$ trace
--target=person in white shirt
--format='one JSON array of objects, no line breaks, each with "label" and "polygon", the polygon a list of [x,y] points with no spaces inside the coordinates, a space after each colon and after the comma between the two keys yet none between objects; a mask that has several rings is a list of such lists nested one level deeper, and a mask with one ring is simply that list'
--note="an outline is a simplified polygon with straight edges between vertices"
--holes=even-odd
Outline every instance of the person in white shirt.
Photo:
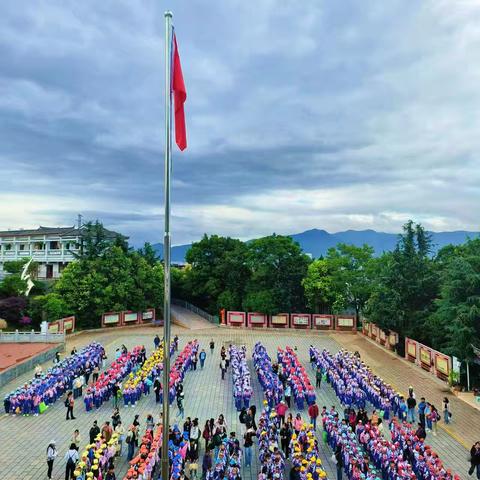
[{"label": "person in white shirt", "polygon": [[122,455],[122,451],[123,443],[125,439],[125,427],[123,426],[121,421],[119,419],[119,421],[114,430],[118,435],[119,436],[118,440],[117,451],[117,455],[120,456]]},{"label": "person in white shirt", "polygon": [[74,480],[74,473],[76,465],[79,459],[79,455],[75,443],[72,443],[69,449],[65,455],[66,465],[65,480]]},{"label": "person in white shirt", "polygon": [[50,479],[52,478],[52,472],[54,460],[58,454],[56,447],[56,443],[53,439],[48,446],[46,454],[47,456],[47,466],[48,464],[47,478]]}]

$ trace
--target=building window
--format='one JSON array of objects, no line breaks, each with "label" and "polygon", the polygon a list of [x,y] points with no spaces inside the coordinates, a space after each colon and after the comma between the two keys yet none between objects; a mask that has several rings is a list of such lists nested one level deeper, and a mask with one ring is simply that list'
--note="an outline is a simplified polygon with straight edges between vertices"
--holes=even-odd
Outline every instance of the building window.
[{"label": "building window", "polygon": [[20,251],[24,251],[25,249],[25,244],[19,244],[19,249]]},{"label": "building window", "polygon": [[5,244],[5,250],[8,251],[12,250],[12,244]]},{"label": "building window", "polygon": [[36,251],[42,250],[44,249],[44,245],[43,242],[36,242],[34,245],[34,250],[38,250]]},{"label": "building window", "polygon": [[50,241],[49,244],[49,249],[52,250],[58,250],[59,248],[59,242],[57,241]]}]

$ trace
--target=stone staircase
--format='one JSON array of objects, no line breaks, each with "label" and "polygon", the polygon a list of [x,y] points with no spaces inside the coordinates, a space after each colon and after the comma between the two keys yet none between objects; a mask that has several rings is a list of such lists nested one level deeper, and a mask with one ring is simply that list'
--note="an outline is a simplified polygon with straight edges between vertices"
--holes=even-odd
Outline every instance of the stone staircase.
[{"label": "stone staircase", "polygon": [[218,326],[206,320],[199,315],[180,306],[171,304],[171,310],[172,322],[185,328],[193,330],[197,330],[209,328],[217,328]]}]

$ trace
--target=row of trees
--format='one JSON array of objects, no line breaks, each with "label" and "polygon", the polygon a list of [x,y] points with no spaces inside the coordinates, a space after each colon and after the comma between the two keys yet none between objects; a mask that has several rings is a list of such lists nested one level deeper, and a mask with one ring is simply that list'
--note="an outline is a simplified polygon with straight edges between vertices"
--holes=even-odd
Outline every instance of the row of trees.
[{"label": "row of trees", "polygon": [[[435,348],[464,360],[473,358],[472,344],[479,347],[480,321],[480,239],[474,239],[458,246],[447,246],[433,256],[431,240],[423,228],[410,221],[404,227],[394,251],[375,256],[372,247],[341,244],[328,250],[324,257],[312,261],[290,237],[275,235],[247,242],[215,235],[206,236],[192,245],[186,256],[187,266],[182,269],[172,269],[172,296],[189,301],[213,314],[222,309],[256,311],[271,314],[282,312],[354,313],[378,324],[381,328],[398,332],[401,337],[410,336]],[[61,278],[53,284],[36,283],[28,298],[23,295],[27,284],[19,277],[24,263],[14,262],[7,265],[11,273],[0,284],[0,317],[16,323],[31,318],[37,325],[42,319],[51,320],[73,314],[77,317],[77,325],[83,328],[97,326],[102,312],[125,310],[139,311],[151,306],[161,310],[163,303],[163,267],[150,244],[137,251],[129,248],[124,238],[109,239],[100,223],[86,225],[80,257],[65,268]]]},{"label": "row of trees", "polygon": [[447,246],[433,256],[431,239],[422,226],[411,221],[405,224],[394,251],[375,256],[372,248],[367,245],[360,247],[342,244],[328,250],[324,257],[313,260],[303,253],[300,247],[289,237],[275,235],[247,242],[215,235],[205,236],[186,253],[187,268],[173,273],[173,294],[216,314],[219,309],[257,311],[269,314],[281,312],[307,311],[319,313],[340,313],[351,312],[378,324],[381,328],[398,332],[401,337],[409,336],[460,359],[473,358],[472,344],[479,344],[480,322],[480,239],[475,239],[458,246]]}]

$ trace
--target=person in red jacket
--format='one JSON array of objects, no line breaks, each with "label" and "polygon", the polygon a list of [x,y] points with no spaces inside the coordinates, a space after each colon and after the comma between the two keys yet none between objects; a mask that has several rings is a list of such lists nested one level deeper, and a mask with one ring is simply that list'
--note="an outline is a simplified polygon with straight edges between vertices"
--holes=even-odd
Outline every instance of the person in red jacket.
[{"label": "person in red jacket", "polygon": [[310,421],[314,428],[315,431],[316,429],[316,424],[317,418],[319,414],[319,410],[318,406],[314,401],[314,403],[310,405],[308,409],[308,413],[310,418]]},{"label": "person in red jacket", "polygon": [[276,407],[276,412],[280,420],[282,426],[285,422],[285,415],[288,409],[288,408],[285,402],[282,400]]}]

